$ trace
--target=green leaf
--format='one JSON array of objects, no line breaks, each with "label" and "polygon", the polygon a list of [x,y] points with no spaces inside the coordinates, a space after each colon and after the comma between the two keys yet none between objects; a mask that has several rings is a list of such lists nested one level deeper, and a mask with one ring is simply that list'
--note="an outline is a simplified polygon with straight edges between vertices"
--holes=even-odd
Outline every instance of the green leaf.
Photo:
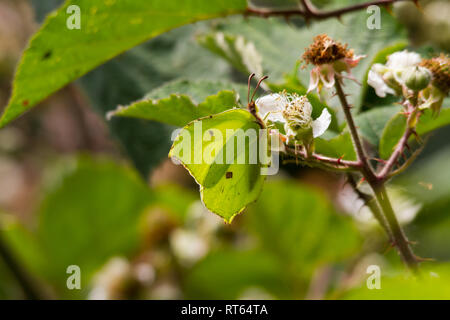
[{"label": "green leaf", "polygon": [[[48,16],[40,31],[34,36],[20,63],[14,82],[14,87],[12,97],[0,121],[0,127],[4,126],[62,87],[115,56],[145,41],[171,29],[200,20],[210,19],[243,12],[246,8],[247,4],[245,0],[219,0],[215,1],[199,0],[174,1],[156,0],[151,1],[139,0],[118,1],[114,0],[68,0],[58,11]],[[66,26],[66,22],[71,14],[66,11],[70,5],[77,5],[81,10],[81,29],[70,30]]]},{"label": "green leaf", "polygon": [[203,46],[226,60],[238,70],[245,74],[255,73],[258,78],[263,76],[262,58],[256,49],[253,43],[248,41],[241,35],[236,35],[225,34],[221,32],[213,32],[207,34],[201,35],[197,37],[198,42]]},{"label": "green leaf", "polygon": [[442,264],[437,266],[425,268],[425,270],[421,270],[421,275],[416,277],[409,274],[399,274],[395,276],[382,276],[386,273],[381,273],[382,277],[380,280],[381,290],[367,288],[366,281],[362,283],[361,287],[347,293],[343,298],[354,300],[375,300],[379,299],[388,300],[440,300],[446,300],[450,295],[450,264]]},{"label": "green leaf", "polygon": [[[261,190],[264,179],[260,174],[261,168],[259,160],[252,164],[249,157],[250,149],[258,154],[258,136],[260,127],[248,111],[236,109],[227,111],[191,122],[181,130],[172,147],[169,156],[180,160],[199,185],[202,199],[206,207],[211,211],[219,215],[229,222],[250,203],[256,200]],[[227,161],[226,157],[229,153],[228,148],[234,150],[234,156],[232,161]],[[255,133],[252,139],[245,138],[244,132]],[[226,129],[235,131],[231,137],[227,137]],[[239,146],[240,138],[245,139],[245,143]],[[211,139],[205,142],[203,136]],[[210,161],[206,161],[206,156],[211,157]],[[237,161],[241,156],[244,161]],[[201,126],[201,130],[195,129]]]},{"label": "green leaf", "polygon": [[[450,148],[438,140],[436,143],[439,149],[427,155],[426,161],[417,161],[408,173],[397,178],[394,183],[399,185],[411,195],[422,203],[427,204],[432,204],[445,201],[450,198],[450,165],[448,160],[450,156]],[[441,212],[447,217],[447,209]]]},{"label": "green leaf", "polygon": [[380,142],[381,137],[383,130],[390,119],[397,113],[401,110],[401,106],[385,106],[364,112],[360,114],[355,117],[355,123],[361,135],[373,146],[377,148]]},{"label": "green leaf", "polygon": [[[225,83],[218,82],[214,83],[206,81],[197,81],[193,82],[185,80],[180,80],[173,83],[166,85],[161,88],[154,90],[143,99],[125,107],[120,106],[118,109],[109,113],[108,117],[116,116],[137,118],[157,121],[168,124],[178,126],[183,126],[196,119],[210,115],[219,113],[237,106],[239,96],[235,91],[223,90],[214,95],[206,96],[210,94],[217,92],[216,90],[231,88]],[[167,93],[171,95],[166,98],[161,98]]]},{"label": "green leaf", "polygon": [[289,293],[292,289],[287,279],[282,265],[277,258],[261,250],[252,250],[238,251],[227,249],[209,255],[192,269],[187,276],[184,285],[188,298],[193,299],[238,299],[245,295],[247,290],[252,289],[264,290],[266,294],[274,295],[280,298],[292,296]]},{"label": "green leaf", "polygon": [[189,78],[189,80],[183,79],[178,79],[171,82],[165,83],[163,85],[156,88],[147,94],[144,98],[151,99],[160,99],[165,98],[172,94],[186,95],[190,96],[194,103],[198,104],[206,100],[210,96],[224,90],[227,91],[234,91],[239,98],[242,97],[246,98],[247,94],[247,86],[241,84],[228,81],[223,81],[200,79],[193,79]]},{"label": "green leaf", "polygon": [[[381,158],[386,159],[390,156],[406,128],[406,120],[404,114],[397,114],[390,120],[384,129],[381,137],[379,153]],[[440,114],[438,116],[434,116],[431,110],[425,110],[418,123],[415,131],[420,135],[424,135],[442,127],[450,124],[450,108],[446,108],[441,110]]]},{"label": "green leaf", "polygon": [[0,214],[0,236],[2,239],[14,253],[16,258],[33,277],[38,277],[45,273],[45,268],[48,263],[47,258],[36,238],[35,234],[31,232],[21,224],[17,218],[13,215],[4,214]]},{"label": "green leaf", "polygon": [[356,160],[356,155],[350,135],[348,132],[346,132],[332,138],[328,140],[321,138],[315,138],[315,151],[320,154],[330,157],[335,158],[341,158],[347,160]]},{"label": "green leaf", "polygon": [[[397,185],[402,188],[412,197],[423,205],[412,225],[406,231],[408,235],[418,243],[414,250],[418,256],[436,259],[436,261],[449,261],[450,257],[450,253],[448,249],[450,246],[450,217],[448,213],[450,212],[450,164],[448,160],[450,156],[450,148],[444,145],[445,135],[441,140],[437,137],[429,142],[428,152],[424,153],[421,160],[414,163],[408,173],[397,177],[393,182]],[[433,143],[437,148],[436,152],[431,152]]]},{"label": "green leaf", "polygon": [[285,271],[297,275],[302,275],[308,277],[316,266],[321,263],[333,263],[345,258],[356,252],[360,245],[360,236],[352,222],[348,217],[340,216],[336,213],[324,195],[310,187],[289,181],[267,182],[259,200],[251,207],[245,217],[248,221],[248,227],[260,238],[262,247],[273,252],[282,261],[288,264],[292,268]]},{"label": "green leaf", "polygon": [[152,190],[155,197],[155,201],[154,205],[167,211],[171,214],[171,217],[175,218],[180,224],[184,224],[187,213],[190,206],[194,201],[198,201],[198,193],[193,191],[189,189],[183,188],[178,185],[161,185]]}]

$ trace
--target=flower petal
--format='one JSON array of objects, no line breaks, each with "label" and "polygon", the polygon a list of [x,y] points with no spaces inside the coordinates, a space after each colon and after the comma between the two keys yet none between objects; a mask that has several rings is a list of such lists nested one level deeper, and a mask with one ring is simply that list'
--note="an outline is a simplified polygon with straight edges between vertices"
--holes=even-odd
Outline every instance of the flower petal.
[{"label": "flower petal", "polygon": [[273,93],[275,94],[270,94],[257,99],[255,103],[262,118],[267,119],[274,122],[283,122],[285,121],[282,115],[282,111],[288,103],[286,97],[277,93]]},{"label": "flower petal", "polygon": [[386,65],[388,68],[392,68],[396,69],[400,68],[404,68],[417,65],[421,62],[421,58],[420,55],[414,52],[410,52],[406,50],[396,52],[390,55],[389,56]]},{"label": "flower petal", "polygon": [[321,136],[328,128],[331,122],[331,115],[328,110],[324,108],[321,115],[315,120],[312,123],[313,137],[315,138]]},{"label": "flower petal", "polygon": [[379,69],[375,65],[369,70],[367,83],[375,89],[376,94],[380,97],[385,98],[387,93],[391,94],[395,94],[395,91],[386,84],[381,74],[375,71],[375,70]]},{"label": "flower petal", "polygon": [[321,67],[320,78],[320,79],[326,88],[328,88],[328,89],[334,86],[335,82],[334,72],[334,68],[332,66],[328,65],[324,65]]},{"label": "flower petal", "polygon": [[310,81],[309,86],[307,92],[308,93],[312,91],[318,87],[319,81],[319,72],[320,72],[318,67],[316,67],[312,69],[310,73]]},{"label": "flower petal", "polygon": [[344,60],[347,65],[349,69],[357,66],[361,59],[366,57],[366,55],[356,55],[358,56],[354,56],[351,58],[345,58]]}]

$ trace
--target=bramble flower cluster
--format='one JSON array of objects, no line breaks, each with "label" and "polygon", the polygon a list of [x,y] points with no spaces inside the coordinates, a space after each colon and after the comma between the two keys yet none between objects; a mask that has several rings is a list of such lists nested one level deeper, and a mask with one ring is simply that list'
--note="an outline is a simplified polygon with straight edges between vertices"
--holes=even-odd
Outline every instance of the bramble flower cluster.
[{"label": "bramble flower cluster", "polygon": [[315,37],[313,43],[305,51],[303,55],[303,60],[308,64],[313,64],[315,67],[311,70],[310,77],[310,82],[308,92],[317,89],[319,93],[324,85],[328,89],[334,86],[335,82],[335,75],[346,71],[351,79],[351,69],[357,66],[361,58],[366,57],[362,55],[355,56],[353,50],[347,48],[347,44],[344,45],[339,42],[332,39],[327,34],[322,34]]},{"label": "bramble flower cluster", "polygon": [[368,84],[372,86],[375,90],[377,95],[380,97],[386,97],[387,94],[398,95],[402,95],[402,87],[405,83],[405,75],[409,69],[415,69],[421,61],[420,55],[416,53],[405,50],[403,51],[394,53],[389,56],[385,65],[378,63],[374,64],[369,71],[368,76]]},{"label": "bramble flower cluster", "polygon": [[313,107],[306,96],[300,96],[296,94],[289,94],[282,92],[267,95],[257,99],[255,103],[263,120],[268,123],[279,123],[283,124],[288,144],[293,143],[298,143],[304,145],[307,149],[311,147],[313,139],[322,135],[327,129],[331,122],[331,115],[325,107],[322,113],[315,121],[312,117]]},{"label": "bramble flower cluster", "polygon": [[377,95],[384,98],[388,94],[403,96],[406,100],[415,97],[416,103],[420,109],[430,108],[436,113],[438,113],[442,105],[444,98],[448,95],[450,86],[450,61],[449,57],[442,54],[438,57],[430,59],[422,59],[419,54],[405,50],[391,54],[388,58],[386,64],[374,64],[371,68],[368,75],[368,84],[374,88]]}]

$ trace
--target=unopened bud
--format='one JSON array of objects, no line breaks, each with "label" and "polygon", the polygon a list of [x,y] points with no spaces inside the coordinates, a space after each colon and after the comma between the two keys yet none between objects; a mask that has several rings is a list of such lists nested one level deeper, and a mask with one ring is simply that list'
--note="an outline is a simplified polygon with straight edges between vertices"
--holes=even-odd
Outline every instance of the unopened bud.
[{"label": "unopened bud", "polygon": [[416,92],[424,89],[428,86],[431,80],[432,75],[430,71],[427,69],[423,67],[417,66],[406,69],[405,74],[404,73],[405,84],[408,88]]}]

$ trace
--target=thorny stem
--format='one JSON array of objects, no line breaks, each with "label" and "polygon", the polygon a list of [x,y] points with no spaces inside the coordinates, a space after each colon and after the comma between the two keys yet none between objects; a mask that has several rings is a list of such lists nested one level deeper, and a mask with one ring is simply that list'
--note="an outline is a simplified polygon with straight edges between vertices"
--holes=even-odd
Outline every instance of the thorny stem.
[{"label": "thorny stem", "polygon": [[317,20],[321,20],[333,17],[339,18],[344,14],[364,9],[372,5],[378,5],[387,6],[397,2],[405,1],[409,1],[413,2],[417,5],[417,0],[381,0],[371,1],[364,3],[352,5],[342,8],[334,10],[325,11],[319,10],[312,5],[308,0],[302,0],[302,2],[304,9],[299,8],[288,10],[275,10],[267,9],[251,8],[247,8],[247,14],[260,16],[264,17],[275,16],[281,16],[288,17],[296,15],[299,16],[303,16],[306,20],[313,19]]},{"label": "thorny stem", "polygon": [[378,175],[379,180],[385,180],[392,176],[391,171],[397,163],[398,159],[404,151],[405,147],[407,147],[410,136],[415,133],[415,126],[411,127],[409,123],[416,122],[414,118],[421,115],[415,111],[413,106],[408,103],[408,110],[409,114],[406,120],[406,129],[395,148],[395,149],[386,163],[386,164],[381,170]]},{"label": "thorny stem", "polygon": [[418,271],[418,266],[419,260],[414,254],[406,237],[396,217],[386,191],[384,184],[378,186],[372,186],[372,188],[377,187],[374,189],[376,197],[379,203],[382,208],[391,230],[394,243],[393,243],[397,248],[400,255],[402,259],[408,267],[412,270],[416,272]]},{"label": "thorny stem", "polygon": [[321,154],[313,153],[308,157],[307,152],[303,150],[296,149],[286,146],[287,152],[292,155],[296,157],[300,157],[303,159],[318,162],[329,164],[336,168],[351,169],[357,169],[361,168],[361,163],[358,161],[354,161],[346,160],[339,158],[333,158],[322,155]]},{"label": "thorny stem", "polygon": [[344,173],[353,172],[355,169],[348,167],[340,167],[325,163],[317,161],[307,160],[303,158],[298,158],[294,159],[287,159],[283,160],[283,164],[285,164],[292,163],[297,165],[302,164],[312,167],[316,168],[320,168],[328,171],[339,172]]},{"label": "thorny stem", "polygon": [[399,168],[390,172],[386,177],[386,179],[389,179],[401,173],[405,170],[411,165],[421,152],[423,150],[428,139],[425,139],[422,145],[416,150],[414,152]]},{"label": "thorny stem", "polygon": [[373,170],[368,161],[352,116],[350,106],[347,101],[340,82],[342,77],[336,77],[335,87],[343,109],[355,149],[359,160],[362,164],[361,172],[366,180],[373,190],[381,210],[379,213],[376,208],[374,214],[375,215],[382,214],[384,219],[379,219],[382,221],[387,221],[388,229],[388,235],[393,243],[397,248],[402,259],[409,268],[414,271],[418,271],[418,260],[411,250],[409,243],[399,223],[398,222],[387,194],[384,184],[385,180],[381,180],[374,174]]},{"label": "thorny stem", "polygon": [[351,107],[348,103],[340,82],[342,81],[340,76],[336,75],[335,88],[343,109],[352,140],[357,154],[358,160],[361,164],[361,170],[367,180],[376,181],[377,179],[369,162],[362,146],[361,140],[359,136],[358,132],[351,113]]},{"label": "thorny stem", "polygon": [[372,212],[375,218],[384,230],[388,237],[390,242],[392,243],[394,242],[392,234],[388,223],[383,213],[375,199],[371,196],[359,190],[355,180],[353,176],[349,173],[347,176],[347,181],[354,191],[358,196],[364,203],[364,205],[367,205]]}]

